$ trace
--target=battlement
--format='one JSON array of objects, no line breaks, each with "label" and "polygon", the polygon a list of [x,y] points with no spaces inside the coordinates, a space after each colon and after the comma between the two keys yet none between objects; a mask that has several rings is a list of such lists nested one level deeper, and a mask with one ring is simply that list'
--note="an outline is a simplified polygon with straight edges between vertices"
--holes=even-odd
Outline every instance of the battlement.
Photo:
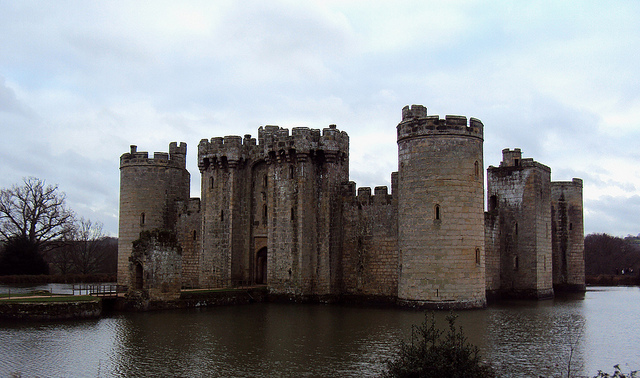
[{"label": "battlement", "polygon": [[204,139],[200,141],[198,149],[199,168],[203,171],[212,161],[237,161],[249,159],[266,159],[271,154],[279,156],[293,152],[304,155],[319,151],[323,151],[326,155],[337,154],[348,156],[349,138],[346,132],[338,130],[334,124],[322,130],[299,127],[293,128],[290,135],[288,129],[270,125],[259,128],[257,141],[248,134],[243,139],[238,136],[228,136],[221,138]]},{"label": "battlement", "polygon": [[572,181],[552,181],[552,186],[561,187],[571,188],[582,189],[583,187],[583,180],[578,178],[573,178]]},{"label": "battlement", "polygon": [[178,145],[176,141],[169,144],[169,152],[154,152],[153,158],[149,158],[148,152],[144,151],[137,151],[137,145],[130,145],[130,152],[121,155],[120,160],[120,167],[135,166],[168,166],[178,168],[186,169],[186,157],[187,147],[186,143],[182,142]]},{"label": "battlement", "polygon": [[402,120],[397,127],[397,137],[398,141],[405,139],[420,137],[451,135],[463,136],[483,139],[483,125],[481,121],[475,118],[470,118],[468,122],[466,116],[446,115],[444,119],[440,119],[438,115],[427,115],[427,108],[421,105],[412,105],[411,107],[405,106],[402,111]]},{"label": "battlement", "polygon": [[[502,162],[500,163],[499,168],[510,168],[510,170],[517,170],[527,168],[538,168],[549,172],[551,171],[550,167],[536,161],[532,158],[522,158],[522,152],[520,148],[510,149],[506,148],[502,150],[503,158]],[[499,169],[493,166],[491,166],[488,168],[492,170]]]},{"label": "battlement", "polygon": [[353,204],[368,205],[385,205],[391,203],[392,197],[388,192],[388,186],[376,186],[373,191],[374,195],[372,195],[372,189],[369,187],[363,187],[357,188],[357,195],[356,192],[356,182],[350,181],[343,184],[343,196],[346,201]]}]

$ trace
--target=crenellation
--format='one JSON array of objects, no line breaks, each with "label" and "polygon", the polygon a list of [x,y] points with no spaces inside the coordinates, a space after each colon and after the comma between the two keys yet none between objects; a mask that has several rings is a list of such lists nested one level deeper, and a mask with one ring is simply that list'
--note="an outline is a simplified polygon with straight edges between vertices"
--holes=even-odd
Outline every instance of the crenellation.
[{"label": "crenellation", "polygon": [[427,117],[427,108],[422,105],[415,105],[415,104],[410,107],[409,106],[405,106],[402,110],[402,118],[403,122],[405,120],[417,118],[423,118]]},{"label": "crenellation", "polygon": [[368,205],[372,203],[371,188],[369,187],[359,187],[357,191],[357,202],[361,205]]},{"label": "crenellation", "polygon": [[480,120],[473,118],[467,124],[467,118],[463,116],[451,115],[445,116],[445,119],[440,119],[438,115],[426,116],[426,108],[420,110],[416,113],[410,110],[408,116],[403,109],[403,120],[397,125],[397,135],[399,140],[424,137],[428,136],[432,137],[455,136],[465,136],[483,139],[483,126]]},{"label": "crenellation", "polygon": [[[349,135],[333,124],[319,130],[300,126],[290,130],[273,125],[259,126],[256,139],[249,134],[202,139],[198,146],[198,165],[201,175],[201,198],[189,198],[190,175],[186,169],[186,143],[171,142],[168,152],[155,152],[152,159],[134,145],[121,157],[120,220],[118,282],[159,297],[158,285],[169,281],[175,297],[177,281],[183,287],[225,287],[243,284],[265,284],[271,294],[294,299],[327,301],[363,297],[413,306],[441,308],[472,308],[485,306],[487,296],[518,295],[541,299],[552,296],[556,287],[584,290],[584,266],[582,200],[582,180],[550,182],[550,168],[522,155],[521,149],[505,149],[500,166],[487,168],[487,194],[488,212],[484,213],[483,124],[479,119],[455,115],[428,115],[424,105],[404,106],[401,121],[397,126],[398,170],[391,173],[391,186],[359,187],[349,179]],[[176,235],[176,247],[142,251],[131,261],[133,241],[152,229]],[[160,267],[165,262],[172,267]]]}]

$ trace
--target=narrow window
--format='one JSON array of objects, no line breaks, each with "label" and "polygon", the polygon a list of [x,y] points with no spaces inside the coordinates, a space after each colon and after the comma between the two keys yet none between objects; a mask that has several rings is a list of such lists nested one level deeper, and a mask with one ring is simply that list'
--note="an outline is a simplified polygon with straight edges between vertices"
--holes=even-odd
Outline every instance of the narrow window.
[{"label": "narrow window", "polygon": [[210,188],[210,189],[214,189],[214,178],[212,175],[209,180],[210,186],[209,184]]},{"label": "narrow window", "polygon": [[515,256],[514,259],[514,270],[518,270],[519,268],[519,261],[518,256]]},{"label": "narrow window", "polygon": [[143,211],[140,215],[140,226],[144,226],[145,224],[145,214]]},{"label": "narrow window", "polygon": [[520,160],[518,159],[514,159],[514,166],[518,167],[520,164]]},{"label": "narrow window", "polygon": [[267,175],[264,175],[263,178],[263,186],[266,190],[267,184]]},{"label": "narrow window", "polygon": [[477,161],[475,161],[474,166],[475,177],[476,179],[479,178],[480,171],[479,168],[479,162]]},{"label": "narrow window", "polygon": [[293,208],[291,208],[291,220],[294,221],[295,219],[295,209]]},{"label": "narrow window", "polygon": [[515,226],[515,235],[518,235],[518,224],[516,221]]},{"label": "narrow window", "polygon": [[572,230],[572,223],[570,223],[569,226],[569,230]]},{"label": "narrow window", "polygon": [[267,204],[263,205],[263,218],[266,222],[267,218],[267,207],[266,205]]},{"label": "narrow window", "polygon": [[481,249],[477,248],[475,250],[475,260],[477,265],[480,265],[481,260],[480,257],[480,250]]},{"label": "narrow window", "polygon": [[224,221],[224,212],[225,211],[221,210],[220,215],[220,221]]},{"label": "narrow window", "polygon": [[196,239],[197,233],[196,235],[196,230],[193,230],[192,235],[193,240],[195,241]]},{"label": "narrow window", "polygon": [[294,166],[291,166],[289,167],[290,179],[294,179],[295,177],[295,171]]},{"label": "narrow window", "polygon": [[435,214],[435,220],[440,220],[440,207],[439,205],[435,205],[435,210],[434,208]]}]

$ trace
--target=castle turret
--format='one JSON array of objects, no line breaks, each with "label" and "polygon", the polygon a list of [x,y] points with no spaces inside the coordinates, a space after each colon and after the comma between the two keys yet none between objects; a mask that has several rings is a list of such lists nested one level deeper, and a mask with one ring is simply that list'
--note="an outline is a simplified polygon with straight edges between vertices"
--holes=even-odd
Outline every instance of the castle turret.
[{"label": "castle turret", "polygon": [[249,217],[251,181],[249,168],[256,151],[256,140],[247,134],[244,139],[239,136],[228,136],[201,140],[198,149],[198,161],[201,177],[202,248],[200,259],[200,283],[205,286],[223,286],[234,282],[250,280],[251,267],[248,253],[249,245],[250,221]]},{"label": "castle turret", "polygon": [[120,201],[118,251],[118,268],[117,275],[118,283],[124,285],[134,284],[130,280],[130,258],[132,251],[132,242],[140,237],[140,231],[149,231],[154,229],[175,230],[177,219],[177,201],[189,201],[190,176],[186,168],[186,143],[180,143],[172,142],[169,147],[169,152],[157,152],[150,159],[147,152],[138,152],[136,146],[132,144],[130,152],[122,155],[120,159]]},{"label": "castle turret", "polygon": [[472,117],[468,124],[466,117],[451,116],[441,119],[437,116],[428,116],[426,108],[419,105],[403,108],[402,119],[397,128],[399,158],[398,199],[398,229],[399,263],[398,297],[403,304],[442,308],[472,308],[485,306],[484,235],[484,220],[483,137],[483,124]]}]

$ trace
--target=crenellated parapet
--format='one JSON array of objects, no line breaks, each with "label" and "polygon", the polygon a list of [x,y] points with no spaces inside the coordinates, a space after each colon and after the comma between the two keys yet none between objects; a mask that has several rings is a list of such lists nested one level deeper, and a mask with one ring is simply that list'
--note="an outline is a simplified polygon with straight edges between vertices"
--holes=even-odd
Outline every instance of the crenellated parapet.
[{"label": "crenellated parapet", "polygon": [[205,139],[201,140],[198,146],[198,164],[200,171],[206,170],[209,165],[214,164],[221,166],[226,163],[231,167],[250,159],[255,154],[256,148],[256,139],[247,134],[243,138],[239,136],[234,136],[216,137],[209,140]]},{"label": "crenellated parapet", "polygon": [[419,137],[439,137],[447,135],[453,135],[470,137],[483,139],[483,124],[479,119],[471,118],[468,120],[465,116],[450,115],[446,115],[444,120],[437,115],[427,115],[427,108],[421,105],[412,105],[411,107],[405,106],[402,111],[402,120],[397,127],[397,137],[398,141]]},{"label": "crenellated parapet", "polygon": [[153,158],[149,158],[148,152],[141,151],[137,151],[137,145],[130,145],[130,152],[121,155],[120,162],[120,167],[139,166],[165,166],[186,169],[186,155],[187,147],[186,143],[182,142],[178,146],[177,142],[171,142],[169,148],[169,152],[154,152]]},{"label": "crenellated parapet", "polygon": [[388,187],[386,186],[376,186],[372,195],[372,189],[369,187],[361,187],[356,189],[356,183],[352,181],[342,184],[342,191],[343,201],[348,204],[355,205],[387,205],[391,203],[393,199],[392,194],[389,194]]},{"label": "crenellated parapet", "polygon": [[333,161],[337,159],[346,159],[348,156],[349,142],[349,138],[346,132],[338,130],[335,125],[331,125],[323,130],[301,127],[293,128],[290,136],[288,129],[271,126],[261,127],[258,132],[258,138],[265,160],[269,161],[274,159],[280,159],[284,158],[289,159],[295,158],[304,161],[310,156],[322,154],[328,161]]},{"label": "crenellated parapet", "polygon": [[263,160],[268,162],[297,159],[305,160],[310,156],[323,155],[327,161],[333,161],[339,159],[344,160],[348,159],[349,139],[347,132],[338,130],[334,124],[322,130],[299,127],[293,128],[289,135],[289,129],[268,125],[258,129],[258,136],[257,140],[249,135],[245,135],[244,139],[238,136],[228,136],[221,138],[201,139],[198,149],[198,159],[200,170],[204,170],[211,164],[235,166],[235,164],[247,161],[258,161]]},{"label": "crenellated parapet", "polygon": [[557,187],[561,187],[569,189],[569,188],[576,189],[582,189],[583,187],[583,180],[578,178],[573,178],[572,181],[553,181],[552,184]]}]

